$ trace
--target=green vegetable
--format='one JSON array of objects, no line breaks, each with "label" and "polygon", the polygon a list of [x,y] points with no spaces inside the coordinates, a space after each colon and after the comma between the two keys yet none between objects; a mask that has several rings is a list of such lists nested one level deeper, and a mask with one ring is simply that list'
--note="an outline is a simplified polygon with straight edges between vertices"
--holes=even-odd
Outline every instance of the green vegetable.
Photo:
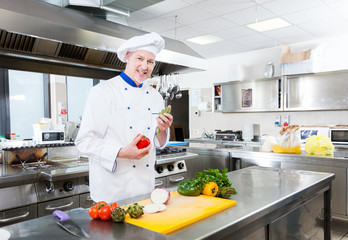
[{"label": "green vegetable", "polygon": [[177,191],[182,195],[189,196],[199,196],[202,191],[204,187],[204,184],[203,184],[198,181],[194,179],[189,179],[191,180],[186,180],[179,182]]},{"label": "green vegetable", "polygon": [[198,172],[195,179],[203,184],[211,182],[215,182],[218,186],[219,188],[226,187],[231,187],[232,184],[228,178],[226,174],[228,171],[227,169],[223,169],[221,173],[219,170],[220,169],[208,169],[210,170],[205,170],[202,172]]},{"label": "green vegetable", "polygon": [[113,209],[111,213],[111,217],[114,222],[124,222],[125,216],[126,216],[126,212],[123,208],[119,207],[118,207],[114,209]]},{"label": "green vegetable", "polygon": [[[171,112],[171,108],[170,108],[167,106],[166,108],[162,109],[160,113],[158,114],[160,115],[166,113],[170,114]],[[158,137],[160,133],[160,129],[158,127],[157,129],[157,137]]]},{"label": "green vegetable", "polygon": [[134,205],[129,205],[127,211],[131,217],[132,218],[138,218],[144,214],[143,210],[144,206],[140,205],[139,205],[136,203],[132,204]]},{"label": "green vegetable", "polygon": [[234,188],[228,187],[221,187],[223,188],[219,189],[219,193],[218,196],[224,198],[229,199],[232,194],[236,194],[236,190]]}]

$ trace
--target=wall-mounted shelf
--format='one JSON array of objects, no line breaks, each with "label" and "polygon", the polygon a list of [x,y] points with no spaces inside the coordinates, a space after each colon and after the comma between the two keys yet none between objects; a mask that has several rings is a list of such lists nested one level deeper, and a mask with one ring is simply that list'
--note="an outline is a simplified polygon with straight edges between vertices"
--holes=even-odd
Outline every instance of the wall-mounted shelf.
[{"label": "wall-mounted shelf", "polygon": [[217,112],[221,112],[222,110],[222,97],[221,86],[219,83],[218,85],[214,85],[214,111]]}]

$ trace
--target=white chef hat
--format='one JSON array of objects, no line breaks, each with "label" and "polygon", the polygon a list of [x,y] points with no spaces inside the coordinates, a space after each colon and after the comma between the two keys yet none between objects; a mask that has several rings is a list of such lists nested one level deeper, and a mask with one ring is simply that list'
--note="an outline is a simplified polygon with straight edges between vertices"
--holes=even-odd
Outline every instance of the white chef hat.
[{"label": "white chef hat", "polygon": [[155,56],[164,48],[165,42],[163,38],[158,34],[154,32],[151,32],[151,33],[139,36],[136,36],[131,38],[125,42],[118,48],[117,53],[118,58],[123,62],[126,62],[126,56],[127,52],[133,52],[137,50],[146,50],[152,52]]}]

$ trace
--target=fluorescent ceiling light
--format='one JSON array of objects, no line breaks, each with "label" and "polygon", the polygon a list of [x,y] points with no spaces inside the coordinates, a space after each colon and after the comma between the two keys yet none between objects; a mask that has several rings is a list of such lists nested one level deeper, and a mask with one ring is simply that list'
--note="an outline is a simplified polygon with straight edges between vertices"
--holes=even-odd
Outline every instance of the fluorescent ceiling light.
[{"label": "fluorescent ceiling light", "polygon": [[186,40],[197,44],[204,45],[210,44],[216,42],[221,41],[222,39],[212,35],[206,34],[208,35],[205,35],[193,38],[191,38]]},{"label": "fluorescent ceiling light", "polygon": [[130,16],[130,12],[128,10],[127,12],[123,11],[117,9],[104,6],[100,6],[101,9],[111,12],[118,14],[120,14],[128,17]]},{"label": "fluorescent ceiling light", "polygon": [[246,25],[248,27],[254,30],[261,32],[263,32],[276,29],[281,28],[288,26],[292,25],[291,24],[283,19],[276,17],[278,18],[274,18],[258,22]]}]

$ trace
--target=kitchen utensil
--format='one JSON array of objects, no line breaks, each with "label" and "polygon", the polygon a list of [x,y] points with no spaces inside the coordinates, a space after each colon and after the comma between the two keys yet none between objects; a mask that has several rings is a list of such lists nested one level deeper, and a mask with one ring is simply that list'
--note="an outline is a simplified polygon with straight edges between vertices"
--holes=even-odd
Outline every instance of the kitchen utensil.
[{"label": "kitchen utensil", "polygon": [[[126,216],[125,222],[165,234],[169,233],[202,219],[228,208],[236,205],[236,201],[233,200],[201,195],[193,197],[180,195],[178,192],[173,192],[165,210],[161,212],[149,214],[150,213],[145,213],[141,218],[135,219]],[[145,206],[147,204],[151,203],[151,199],[149,199],[138,202],[138,204]]]},{"label": "kitchen utensil", "polygon": [[172,90],[174,94],[178,93],[179,88],[178,90],[178,84],[177,79],[178,75],[176,74],[174,74],[173,79],[173,83],[174,85]]},{"label": "kitchen utensil", "polygon": [[175,95],[176,99],[180,99],[182,97],[182,93],[180,92],[179,92]]},{"label": "kitchen utensil", "polygon": [[53,214],[58,221],[57,222],[58,225],[68,232],[78,237],[83,238],[89,238],[89,235],[74,222],[69,217],[65,212],[59,210],[55,210],[53,213]]}]

